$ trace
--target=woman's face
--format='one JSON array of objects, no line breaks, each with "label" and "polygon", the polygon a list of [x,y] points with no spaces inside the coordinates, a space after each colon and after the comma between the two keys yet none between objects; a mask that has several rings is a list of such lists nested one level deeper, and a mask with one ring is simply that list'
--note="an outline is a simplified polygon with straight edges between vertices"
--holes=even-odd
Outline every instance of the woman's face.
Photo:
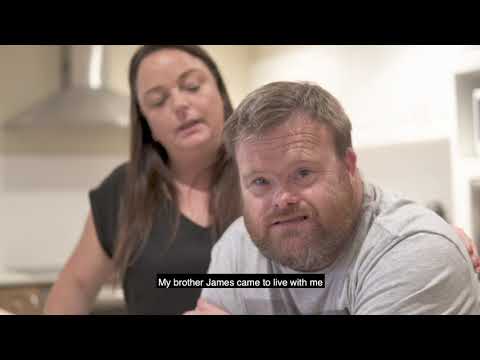
[{"label": "woman's face", "polygon": [[150,127],[154,139],[163,145],[170,156],[181,156],[187,152],[197,151],[208,148],[220,146],[224,122],[224,104],[213,76],[205,64],[199,59],[185,52],[175,49],[164,49],[153,53],[144,58],[139,68],[137,79],[137,97],[142,111]]}]

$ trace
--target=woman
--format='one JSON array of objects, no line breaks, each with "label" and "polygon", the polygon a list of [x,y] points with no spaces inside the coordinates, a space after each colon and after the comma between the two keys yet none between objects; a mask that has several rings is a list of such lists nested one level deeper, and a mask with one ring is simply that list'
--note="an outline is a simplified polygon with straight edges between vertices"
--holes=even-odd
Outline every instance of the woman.
[{"label": "woman", "polygon": [[206,273],[210,259],[210,251],[215,240],[240,213],[235,171],[223,148],[221,135],[225,119],[232,113],[232,106],[224,82],[216,65],[207,53],[198,46],[168,45],[144,45],[136,52],[130,64],[129,81],[131,96],[131,148],[130,161],[114,170],[99,187],[90,192],[91,210],[81,239],[49,295],[45,309],[46,314],[88,314],[102,285],[114,276],[122,282],[129,314],[179,314],[194,307],[201,289],[156,289],[156,274],[169,273]]}]

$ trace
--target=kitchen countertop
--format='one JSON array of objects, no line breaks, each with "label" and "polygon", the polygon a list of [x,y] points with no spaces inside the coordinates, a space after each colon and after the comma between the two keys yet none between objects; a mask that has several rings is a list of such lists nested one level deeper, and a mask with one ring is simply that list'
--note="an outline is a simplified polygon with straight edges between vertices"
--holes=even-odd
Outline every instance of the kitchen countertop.
[{"label": "kitchen countertop", "polygon": [[[35,286],[51,286],[56,280],[59,274],[58,272],[18,272],[2,269],[0,269],[0,288],[24,287]],[[96,302],[98,307],[104,308],[123,305],[124,301],[123,289],[119,288],[114,288],[110,285],[105,285],[98,295]]]}]

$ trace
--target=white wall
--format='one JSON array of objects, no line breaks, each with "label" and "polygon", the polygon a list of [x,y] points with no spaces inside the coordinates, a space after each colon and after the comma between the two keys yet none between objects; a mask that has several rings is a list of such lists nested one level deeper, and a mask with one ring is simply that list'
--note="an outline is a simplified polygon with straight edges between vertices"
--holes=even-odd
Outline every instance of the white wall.
[{"label": "white wall", "polygon": [[237,106],[250,90],[249,85],[249,75],[252,58],[251,53],[251,49],[249,46],[237,45],[204,45],[205,48],[216,62],[224,79],[234,107]]},{"label": "white wall", "polygon": [[106,47],[105,56],[105,63],[107,71],[105,75],[106,77],[105,81],[107,86],[114,91],[123,95],[129,95],[128,74],[128,69],[131,58],[140,45],[115,45]]},{"label": "white wall", "polygon": [[367,147],[361,147],[357,149],[358,165],[365,178],[386,190],[395,192],[407,198],[412,199],[423,205],[429,205],[432,201],[440,202],[445,208],[449,220],[453,219],[453,178],[452,174],[453,166],[450,151],[450,142],[444,139],[413,143],[387,145]]},{"label": "white wall", "polygon": [[0,209],[1,227],[0,250],[0,267],[43,269],[60,268],[78,240],[88,212],[88,190],[97,185],[100,179],[106,175],[109,170],[122,161],[122,157],[60,156],[45,156],[32,154],[20,156],[4,156],[0,158]]},{"label": "white wall", "polygon": [[451,68],[462,48],[453,46],[358,46],[289,46],[282,50],[281,46],[269,47],[257,51],[257,59],[250,77],[251,89],[271,81],[286,80],[316,81],[340,100],[351,118],[353,125],[356,145],[374,145],[448,137],[452,128],[453,110],[453,88]]}]

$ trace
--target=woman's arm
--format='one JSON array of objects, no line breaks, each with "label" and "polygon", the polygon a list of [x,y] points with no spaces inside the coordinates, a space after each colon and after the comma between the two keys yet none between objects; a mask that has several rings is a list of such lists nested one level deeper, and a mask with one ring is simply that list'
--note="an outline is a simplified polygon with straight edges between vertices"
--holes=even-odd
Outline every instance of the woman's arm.
[{"label": "woman's arm", "polygon": [[100,245],[91,212],[90,212],[81,238],[78,244],[53,287],[48,297],[44,311],[45,314],[88,314],[91,310],[101,286],[114,274],[114,267],[112,259],[110,259]]}]

